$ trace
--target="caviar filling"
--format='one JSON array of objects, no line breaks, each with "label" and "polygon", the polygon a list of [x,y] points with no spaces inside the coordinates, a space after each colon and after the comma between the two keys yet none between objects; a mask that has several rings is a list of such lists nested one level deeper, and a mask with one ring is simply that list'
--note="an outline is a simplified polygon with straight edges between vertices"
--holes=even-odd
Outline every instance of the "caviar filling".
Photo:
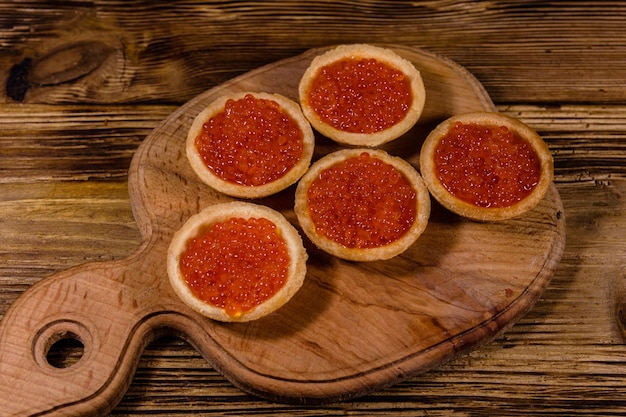
[{"label": "caviar filling", "polygon": [[476,124],[465,124],[457,122],[440,141],[435,149],[434,162],[439,181],[451,194],[464,201],[478,207],[489,208],[509,207],[520,201],[530,194],[540,180],[541,166],[538,156],[530,144],[517,136],[507,126],[484,126]]},{"label": "caviar filling", "polygon": [[307,192],[307,197],[310,216],[315,227],[315,232],[348,248],[372,248],[384,246],[397,240],[410,229],[416,219],[416,193],[404,175],[391,165],[364,152],[358,156],[347,159],[320,172],[310,185]]},{"label": "caviar filling", "polygon": [[237,316],[263,303],[277,293],[287,280],[290,258],[286,242],[274,223],[264,218],[231,218],[225,221],[215,223],[199,236],[191,239],[187,243],[187,247],[180,260],[180,269],[186,282],[196,297],[205,302],[223,309],[231,316]]},{"label": "caviar filling", "polygon": [[396,124],[405,117],[412,102],[410,81],[403,72],[389,65],[371,58],[346,58],[322,67],[313,79],[308,95],[309,104],[323,122],[339,130],[352,133],[375,133],[386,129]]},{"label": "caviar filling", "polygon": [[303,153],[303,135],[298,124],[275,101],[257,98],[250,94],[239,100],[227,100],[224,110],[211,118],[203,125],[202,131],[195,140],[196,148],[207,167],[217,176],[229,182],[246,186],[260,186],[281,178],[298,163]]}]

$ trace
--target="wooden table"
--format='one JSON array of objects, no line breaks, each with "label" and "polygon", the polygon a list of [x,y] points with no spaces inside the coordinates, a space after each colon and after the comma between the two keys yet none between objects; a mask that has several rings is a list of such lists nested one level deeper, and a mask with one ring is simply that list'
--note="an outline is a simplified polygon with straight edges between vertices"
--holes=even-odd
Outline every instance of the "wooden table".
[{"label": "wooden table", "polygon": [[[128,201],[127,172],[135,150],[154,127],[184,103],[203,92],[251,69],[325,45],[361,42],[417,46],[452,59],[469,70],[482,83],[500,112],[519,118],[537,130],[547,142],[555,160],[555,182],[565,208],[567,241],[561,262],[545,292],[528,314],[494,341],[429,372],[361,398],[319,406],[297,406],[272,403],[241,392],[217,372],[187,343],[170,336],[148,344],[122,402],[111,405],[110,415],[390,415],[623,415],[626,410],[626,349],[624,341],[626,322],[626,159],[626,3],[497,1],[493,2],[434,1],[294,2],[100,2],[0,2],[0,75],[3,85],[0,113],[0,319],[24,290],[55,273],[86,262],[119,260],[136,251],[142,240]],[[55,346],[51,359],[71,363],[81,347],[70,341]]]}]

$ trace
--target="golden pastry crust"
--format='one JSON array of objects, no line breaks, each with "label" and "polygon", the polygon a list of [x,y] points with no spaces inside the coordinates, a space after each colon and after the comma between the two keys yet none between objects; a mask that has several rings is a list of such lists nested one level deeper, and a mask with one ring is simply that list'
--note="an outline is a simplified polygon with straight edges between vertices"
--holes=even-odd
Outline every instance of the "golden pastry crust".
[{"label": "golden pastry crust", "polygon": [[[302,77],[299,86],[299,100],[304,114],[314,128],[325,136],[339,143],[348,145],[370,147],[376,147],[399,137],[415,125],[422,113],[425,101],[425,88],[420,74],[413,64],[390,49],[364,44],[353,44],[349,45],[341,45],[314,58]],[[372,58],[401,71],[410,81],[410,88],[412,96],[412,100],[405,117],[397,123],[383,130],[373,133],[358,133],[342,131],[322,121],[309,102],[309,93],[312,83],[322,67],[347,58]]]},{"label": "golden pastry crust", "polygon": [[[305,173],[310,164],[314,148],[314,135],[311,127],[297,103],[281,95],[259,92],[242,92],[225,95],[217,99],[196,116],[189,130],[186,142],[186,154],[192,168],[201,180],[218,191],[234,197],[250,199],[265,197],[276,193],[297,182],[300,177]],[[290,169],[285,175],[271,182],[262,185],[248,186],[224,180],[207,167],[196,147],[195,140],[202,133],[203,124],[214,116],[223,111],[226,103],[229,99],[239,100],[250,94],[258,99],[270,100],[278,103],[283,111],[287,113],[291,119],[297,123],[303,135],[303,151],[301,157],[295,166]]]},{"label": "golden pastry crust", "polygon": [[[547,145],[537,133],[519,120],[502,114],[491,112],[476,112],[454,116],[441,123],[429,134],[422,147],[420,157],[420,170],[431,194],[438,202],[451,211],[461,216],[478,221],[499,221],[519,216],[534,208],[544,197],[553,179],[553,160]],[[493,127],[505,126],[516,136],[530,144],[539,159],[540,169],[539,181],[530,194],[511,206],[486,208],[477,206],[456,197],[448,191],[439,179],[435,165],[435,150],[442,138],[457,122]]]},{"label": "golden pastry crust", "polygon": [[[210,206],[188,219],[186,223],[175,233],[167,252],[167,269],[170,282],[175,292],[185,304],[201,314],[215,320],[229,322],[242,322],[254,320],[265,316],[275,311],[289,301],[302,285],[306,274],[306,266],[307,254],[300,236],[296,230],[286,219],[282,214],[265,206],[244,202],[236,201]],[[188,240],[199,235],[210,225],[231,218],[264,218],[273,222],[278,228],[287,245],[290,258],[290,263],[287,279],[278,292],[261,304],[248,311],[236,316],[229,315],[221,308],[205,302],[195,296],[185,281],[180,268],[180,260],[186,249]]]},{"label": "golden pastry crust", "polygon": [[[327,155],[314,163],[300,181],[296,190],[295,203],[295,211],[303,231],[316,246],[328,253],[343,259],[355,261],[371,261],[388,259],[398,255],[403,252],[416,241],[426,228],[430,214],[430,199],[427,189],[418,172],[407,162],[401,158],[392,156],[385,151],[363,148],[361,149],[344,149]],[[415,193],[416,216],[410,228],[396,240],[383,246],[366,248],[354,248],[345,246],[316,232],[316,227],[309,212],[308,191],[311,184],[319,175],[323,171],[350,158],[358,157],[364,152],[392,166],[404,176],[411,186]],[[341,207],[336,208],[340,211]]]}]

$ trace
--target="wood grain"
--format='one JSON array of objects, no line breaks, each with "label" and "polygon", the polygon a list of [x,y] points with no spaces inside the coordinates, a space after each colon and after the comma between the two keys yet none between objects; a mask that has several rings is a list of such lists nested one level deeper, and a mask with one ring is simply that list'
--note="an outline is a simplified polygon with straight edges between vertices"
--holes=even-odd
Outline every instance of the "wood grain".
[{"label": "wood grain", "polygon": [[[184,155],[184,139],[191,120],[205,106],[224,93],[247,90],[276,92],[293,98],[300,76],[318,50],[262,68],[211,90],[177,110],[150,134],[137,152],[130,170],[130,198],[144,242],[140,251],[120,262],[89,265],[57,274],[30,289],[11,306],[0,328],[0,368],[3,374],[3,408],[29,413],[43,412],[80,413],[87,409],[106,411],[106,405],[118,402],[146,344],[160,333],[178,334],[190,341],[221,372],[241,389],[279,401],[302,402],[325,402],[357,397],[431,368],[494,337],[524,314],[541,294],[560,259],[564,242],[564,212],[555,187],[531,215],[494,225],[462,221],[441,209],[433,217],[426,235],[402,256],[386,262],[359,264],[345,262],[312,252],[305,286],[289,304],[271,317],[242,325],[225,326],[197,315],[180,302],[169,287],[165,272],[164,255],[171,236],[191,214],[227,198],[203,185],[194,175]],[[478,83],[460,67],[420,50],[397,47],[397,51],[415,63],[425,80],[428,110],[414,131],[392,145],[405,153],[408,160],[417,158],[421,136],[427,134],[431,125],[453,114],[474,109],[494,109]],[[62,339],[77,339],[84,347],[83,358],[61,370],[50,365],[50,347]],[[264,199],[264,203],[283,211],[293,220],[293,192]],[[111,321],[100,321],[107,311]]]},{"label": "wood grain", "polygon": [[518,323],[495,341],[424,374],[359,399],[320,406],[279,405],[244,393],[221,376],[190,344],[168,336],[149,343],[126,395],[109,415],[122,416],[254,415],[259,416],[295,415],[416,416],[622,415],[626,405],[623,321],[618,318],[626,275],[625,166],[626,90],[623,83],[626,30],[624,2],[552,1],[439,1],[235,2],[183,0],[165,4],[154,1],[0,1],[0,78],[5,84],[9,70],[27,58],[36,60],[54,50],[83,41],[99,40],[118,49],[101,68],[67,83],[29,88],[20,103],[0,92],[0,318],[25,289],[52,274],[86,262],[121,259],[141,245],[141,236],[132,216],[127,187],[127,167],[140,141],[178,106],[210,88],[261,65],[298,54],[308,48],[335,43],[380,41],[422,47],[449,57],[469,69],[485,87],[500,111],[518,118],[536,128],[549,144],[556,161],[556,184],[567,214],[567,243],[560,265],[542,297]]},{"label": "wood grain", "polygon": [[298,54],[310,48],[340,43],[381,42],[419,46],[449,57],[470,70],[486,87],[495,102],[587,102],[597,100],[621,104],[626,94],[622,76],[626,69],[622,54],[624,31],[619,15],[626,13],[626,5],[620,2],[592,3],[571,1],[543,2],[498,1],[450,2],[367,1],[249,3],[181,1],[155,6],[140,2],[130,8],[122,1],[65,2],[60,4],[37,3],[27,9],[12,1],[0,3],[1,24],[13,28],[2,43],[6,51],[0,58],[0,79],[5,79],[10,68],[28,58],[34,66],[55,51],[89,42],[98,42],[107,46],[111,52],[99,68],[92,69],[89,76],[70,84],[30,85],[24,94],[24,103],[72,103],[185,102],[211,87],[263,65]]},{"label": "wood grain", "polygon": [[[567,214],[567,242],[561,264],[540,300],[518,323],[492,343],[457,358],[429,372],[360,399],[321,406],[294,406],[276,404],[247,395],[223,378],[191,345],[173,337],[159,338],[147,346],[125,397],[110,413],[116,416],[154,415],[171,416],[225,414],[273,416],[278,415],[411,415],[449,415],[457,412],[472,415],[529,415],[529,404],[533,404],[533,415],[588,415],[595,412],[618,416],[624,408],[625,391],[623,381],[625,369],[622,331],[617,319],[618,288],[624,282],[624,221],[626,184],[623,171],[625,108],[621,106],[575,105],[550,106],[500,105],[498,110],[527,122],[560,150],[555,154],[557,187]],[[126,181],[75,181],[46,179],[45,173],[33,168],[19,183],[0,184],[2,222],[0,248],[1,315],[22,291],[53,273],[86,262],[124,258],[142,243],[131,213]],[[99,116],[77,123],[63,110],[46,106],[32,111],[32,120],[41,120],[41,141],[46,137],[45,119],[59,120],[68,137],[81,138],[86,130],[103,125],[106,118],[125,114],[118,106],[96,112]],[[145,106],[143,114],[133,112],[126,123],[135,136],[148,135],[160,113],[164,119],[170,112],[167,107]],[[24,117],[12,121],[7,116],[2,124],[16,132]],[[35,161],[52,157],[47,150],[29,154]],[[19,150],[20,136],[2,138]],[[63,166],[64,143],[60,143],[56,165]],[[85,148],[82,157],[85,161],[98,157]],[[45,246],[32,242],[35,228],[37,238],[45,241]],[[12,112],[27,114],[29,108],[17,107]],[[613,167],[613,175],[602,164]],[[2,159],[6,167],[11,159]]]}]

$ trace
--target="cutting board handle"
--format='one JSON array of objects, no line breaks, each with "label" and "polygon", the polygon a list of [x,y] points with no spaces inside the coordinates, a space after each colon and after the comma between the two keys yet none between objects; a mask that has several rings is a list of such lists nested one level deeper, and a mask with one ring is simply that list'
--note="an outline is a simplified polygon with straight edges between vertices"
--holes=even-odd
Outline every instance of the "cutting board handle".
[{"label": "cutting board handle", "polygon": [[[49,277],[24,292],[9,309],[0,324],[0,415],[5,416],[102,415],[111,410],[127,390],[144,347],[157,336],[159,328],[184,326],[176,323],[185,315],[173,314],[176,307],[158,303],[162,299],[168,300],[169,296],[160,297],[160,292],[172,290],[160,287],[166,280],[145,272],[143,257],[139,256],[119,262],[84,265]],[[83,347],[81,357],[66,367],[50,362],[50,350],[62,339],[73,339]]]}]

